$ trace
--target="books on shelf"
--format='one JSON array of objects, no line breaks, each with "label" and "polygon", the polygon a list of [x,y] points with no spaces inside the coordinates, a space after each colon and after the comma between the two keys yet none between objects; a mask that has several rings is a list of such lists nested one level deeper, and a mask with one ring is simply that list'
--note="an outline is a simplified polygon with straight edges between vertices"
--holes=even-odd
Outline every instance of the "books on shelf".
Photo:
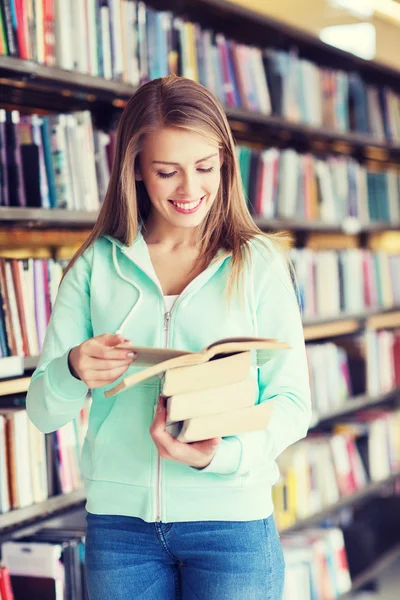
[{"label": "books on shelf", "polygon": [[339,132],[355,131],[377,140],[400,141],[400,110],[398,93],[387,86],[379,87],[367,81],[358,73],[320,65],[300,56],[293,44],[290,51],[244,44],[228,38],[224,32],[206,28],[168,10],[158,11],[140,1],[78,3],[74,0],[54,0],[53,10],[30,11],[23,2],[12,18],[9,3],[5,2],[0,12],[0,53],[37,61],[38,63],[125,82],[136,86],[151,79],[163,76],[173,72],[198,81],[207,87],[228,107],[238,107],[268,115],[272,113],[290,121]]},{"label": "books on shelf", "polygon": [[366,329],[362,334],[341,339],[338,343],[348,352],[352,385],[356,395],[365,393],[373,398],[386,393],[400,386],[400,330],[374,330]]},{"label": "books on shelf", "polygon": [[83,487],[79,467],[79,456],[87,426],[88,412],[88,403],[77,418],[53,433],[44,435],[31,423],[21,401],[16,396],[15,401],[16,406],[8,408],[0,407],[0,513],[42,502],[51,496],[68,493]]},{"label": "books on shelf", "polygon": [[310,343],[306,345],[313,410],[317,418],[327,416],[342,407],[351,406],[351,402],[358,396],[367,396],[372,400],[392,391],[400,388],[400,330],[367,330],[361,334],[339,338],[336,342]]},{"label": "books on shelf", "polygon": [[332,433],[310,433],[307,439],[299,442],[285,451],[277,460],[282,477],[273,488],[275,515],[278,526],[283,529],[294,525],[297,521],[311,516],[327,508],[332,507],[342,498],[363,489],[367,483],[381,481],[400,468],[400,447],[399,443],[400,411],[378,410],[363,410],[335,426]]},{"label": "books on shelf", "polygon": [[110,136],[93,128],[91,113],[87,111],[45,116],[32,115],[22,116],[17,110],[9,111],[0,108],[0,164],[3,174],[0,184],[0,206],[55,208],[64,208],[70,210],[97,211],[107,186],[110,172],[110,158],[107,147],[110,143]]},{"label": "books on shelf", "polygon": [[10,574],[11,584],[14,600],[22,600],[26,598],[27,589],[29,591],[29,597],[33,600],[39,600],[60,598],[70,598],[76,600],[84,600],[87,596],[84,562],[85,552],[85,532],[83,528],[54,528],[46,527],[28,535],[20,536],[16,539],[5,541],[2,545],[2,552],[3,560]]},{"label": "books on shelf", "polygon": [[13,365],[1,361],[2,358],[13,356],[37,356],[41,351],[51,311],[55,301],[65,262],[51,259],[6,259],[0,257],[0,378],[15,374],[11,370]]},{"label": "books on shelf", "polygon": [[[313,411],[316,417],[326,415],[345,404],[353,394],[350,365],[348,356],[345,350],[338,345],[332,342],[325,342],[318,344],[306,343],[306,351]],[[360,366],[365,368],[363,360]]]},{"label": "books on shelf", "polygon": [[283,600],[293,600],[297,598],[304,600],[311,600],[315,598],[333,599],[339,598],[350,590],[352,585],[343,533],[341,529],[334,527],[320,529],[307,529],[300,533],[284,534],[281,538],[286,567],[285,572],[285,583]]},{"label": "books on shelf", "polygon": [[361,313],[368,309],[377,308],[388,308],[400,306],[400,254],[381,252],[373,252],[360,248],[354,248],[343,250],[320,250],[316,251],[309,248],[293,248],[290,253],[294,265],[304,317],[308,319],[333,317],[338,316],[342,313],[347,314]]},{"label": "books on shelf", "polygon": [[297,219],[336,225],[350,223],[361,227],[377,222],[400,226],[400,173],[396,165],[391,165],[385,168],[377,163],[363,165],[353,158],[346,156],[319,156],[309,153],[301,153],[292,148],[280,149],[272,147],[262,151],[243,145],[237,145],[236,150],[249,209],[252,215],[266,220],[277,219]]}]

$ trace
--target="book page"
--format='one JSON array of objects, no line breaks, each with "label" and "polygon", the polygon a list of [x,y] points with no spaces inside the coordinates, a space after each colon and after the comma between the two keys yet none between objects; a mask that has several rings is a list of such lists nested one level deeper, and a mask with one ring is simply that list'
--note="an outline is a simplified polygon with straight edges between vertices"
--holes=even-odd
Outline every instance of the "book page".
[{"label": "book page", "polygon": [[168,360],[193,353],[188,351],[169,348],[158,348],[137,346],[130,342],[125,342],[115,347],[117,348],[129,350],[135,353],[137,357],[134,362],[134,366],[150,366],[158,364]]}]

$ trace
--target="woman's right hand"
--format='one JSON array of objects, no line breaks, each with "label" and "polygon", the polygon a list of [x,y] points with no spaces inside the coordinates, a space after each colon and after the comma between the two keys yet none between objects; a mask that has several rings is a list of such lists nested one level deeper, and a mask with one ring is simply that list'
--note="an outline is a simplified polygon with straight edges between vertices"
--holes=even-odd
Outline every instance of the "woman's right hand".
[{"label": "woman's right hand", "polygon": [[115,381],[125,372],[135,359],[134,353],[129,350],[115,347],[127,341],[124,337],[118,334],[105,334],[88,339],[79,345],[71,349],[68,359],[69,368],[73,376],[81,380],[91,389],[102,387]]}]

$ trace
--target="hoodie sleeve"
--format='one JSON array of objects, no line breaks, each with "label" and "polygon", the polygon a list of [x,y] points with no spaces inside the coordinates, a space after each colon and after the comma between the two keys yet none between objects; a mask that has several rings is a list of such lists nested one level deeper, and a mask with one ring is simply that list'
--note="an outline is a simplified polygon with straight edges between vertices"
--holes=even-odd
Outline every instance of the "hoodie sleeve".
[{"label": "hoodie sleeve", "polygon": [[294,287],[284,259],[277,251],[271,250],[271,256],[267,258],[264,250],[258,260],[258,266],[253,272],[258,336],[287,342],[292,348],[280,353],[258,370],[260,402],[273,401],[273,409],[269,424],[266,430],[251,432],[229,438],[223,439],[211,463],[201,472],[211,472],[223,475],[245,475],[255,463],[274,460],[288,447],[300,439],[306,436],[311,417],[311,403],[308,371],[302,322]]},{"label": "hoodie sleeve", "polygon": [[79,258],[68,272],[61,283],[53,309],[47,330],[43,348],[38,365],[32,376],[27,395],[26,403],[28,415],[37,428],[46,433],[56,430],[77,416],[83,405],[88,392],[87,386],[71,374],[68,364],[68,357],[70,350],[93,335],[90,314],[90,278],[91,268],[90,263],[93,250],[91,247]]}]

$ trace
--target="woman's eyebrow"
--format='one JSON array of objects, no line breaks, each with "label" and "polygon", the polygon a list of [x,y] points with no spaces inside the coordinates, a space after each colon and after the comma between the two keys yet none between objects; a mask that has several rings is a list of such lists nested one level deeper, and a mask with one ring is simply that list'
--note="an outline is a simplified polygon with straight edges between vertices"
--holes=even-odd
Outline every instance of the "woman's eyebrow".
[{"label": "woman's eyebrow", "polygon": [[[161,161],[155,160],[157,161],[152,161],[153,165],[155,163],[160,164],[178,166],[180,166],[180,164],[176,162]],[[197,164],[201,162],[206,161],[212,158],[217,156],[217,152],[213,154],[208,156],[197,160],[195,164]]]}]

